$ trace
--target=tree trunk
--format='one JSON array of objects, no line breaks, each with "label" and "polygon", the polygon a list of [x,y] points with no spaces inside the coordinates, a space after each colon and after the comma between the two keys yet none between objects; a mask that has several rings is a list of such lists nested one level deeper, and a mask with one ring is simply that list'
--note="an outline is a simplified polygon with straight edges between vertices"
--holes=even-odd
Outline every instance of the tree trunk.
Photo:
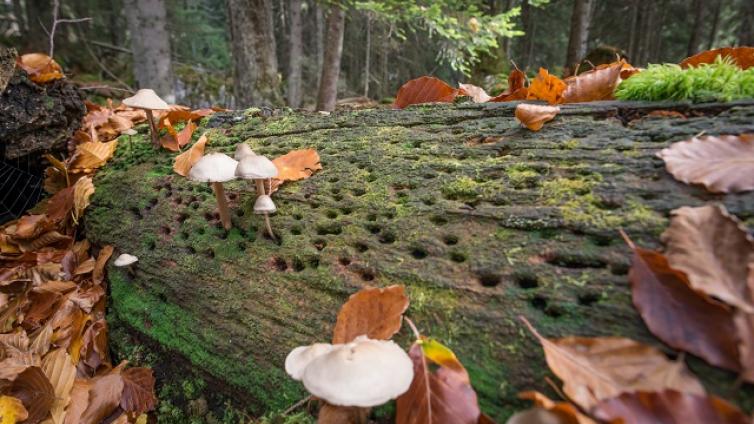
[{"label": "tree trunk", "polygon": [[[717,34],[719,25],[721,9],[722,0],[713,0],[712,20],[707,44],[707,49],[712,49],[715,44]],[[753,24],[750,20],[747,24],[751,26]],[[747,22],[747,21],[742,20],[742,22]],[[748,0],[753,2],[754,0]]]},{"label": "tree trunk", "polygon": [[533,15],[534,15],[535,8],[529,5],[528,1],[524,0],[521,7],[522,9],[521,15],[525,34],[521,38],[521,65],[525,71],[531,64],[533,53],[534,40],[536,27],[536,21]]},{"label": "tree trunk", "polygon": [[314,3],[315,13],[315,29],[316,53],[317,75],[320,76],[322,72],[325,48],[325,22],[323,6],[316,2]]},{"label": "tree trunk", "polygon": [[295,108],[300,108],[302,100],[302,65],[303,51],[302,28],[301,14],[302,6],[302,0],[289,0],[290,17],[289,52],[288,89],[287,97],[289,106]]},{"label": "tree trunk", "polygon": [[364,89],[363,96],[368,98],[369,92],[370,77],[371,69],[371,55],[372,33],[372,17],[370,13],[367,13],[366,43],[365,50],[364,80]]},{"label": "tree trunk", "polygon": [[640,0],[633,0],[630,7],[631,9],[631,23],[629,37],[628,51],[629,61],[633,61],[637,59],[638,54],[637,51],[637,47],[639,36],[638,27],[639,29],[639,22]]},{"label": "tree trunk", "polygon": [[20,35],[22,39],[28,39],[28,27],[25,15],[23,11],[23,7],[20,0],[12,0],[12,9],[14,17],[18,25]]},{"label": "tree trunk", "polygon": [[754,46],[754,25],[750,24],[754,21],[754,2],[747,0],[741,0],[741,4],[740,8],[739,17],[740,26],[738,30],[738,46]]},{"label": "tree trunk", "polygon": [[[279,212],[269,217],[281,240],[280,245],[264,236],[264,218],[251,213],[254,195],[243,180],[225,183],[234,228],[229,233],[219,228],[213,213],[217,206],[209,188],[163,170],[171,155],[163,151],[135,161],[119,148],[112,162],[97,176],[97,187],[85,216],[86,236],[93,244],[107,244],[140,257],[134,274],[109,266],[109,321],[115,338],[132,335],[159,345],[146,351],[165,355],[154,362],[157,376],[208,376],[208,386],[256,412],[255,416],[285,409],[306,396],[302,385],[288,377],[283,368],[285,357],[296,346],[329,341],[339,306],[359,287],[404,283],[411,300],[408,316],[428,335],[448,344],[472,373],[472,383],[485,412],[500,423],[522,406],[515,395],[522,390],[546,390],[547,365],[541,347],[531,335],[522,335],[521,314],[549,337],[618,335],[659,346],[632,304],[627,274],[632,254],[617,232],[621,228],[647,248],[657,248],[671,209],[719,201],[751,227],[754,222],[754,195],[716,194],[673,180],[655,154],[673,142],[690,138],[702,131],[712,134],[754,131],[754,104],[599,103],[563,105],[557,122],[536,133],[521,129],[514,119],[515,104],[440,106],[321,115],[288,113],[229,124],[244,113],[212,118],[212,150],[232,151],[234,143],[244,139],[257,153],[278,154],[282,146],[306,145],[319,151],[324,169],[305,180],[283,184],[274,195]],[[735,374],[722,372],[689,355],[685,357],[710,393],[721,393],[747,411],[754,406],[754,385],[737,385]],[[695,118],[640,119],[630,126],[615,118],[640,117],[654,110],[678,110]],[[133,351],[134,341],[124,347],[116,339],[111,345],[118,355]],[[404,328],[395,339],[402,346],[410,345],[410,332]],[[168,373],[160,371],[172,365],[180,368]],[[563,140],[577,140],[564,149]]]},{"label": "tree trunk", "polygon": [[704,0],[694,0],[691,11],[694,17],[692,22],[691,32],[687,49],[687,56],[691,56],[697,53],[701,42],[703,28],[702,19],[703,21],[704,4]]},{"label": "tree trunk", "polygon": [[327,17],[326,30],[326,46],[324,55],[317,102],[317,110],[324,111],[332,111],[335,107],[337,96],[337,86],[340,72],[340,68],[343,44],[343,39],[345,19],[345,10],[337,5],[332,5]]},{"label": "tree trunk", "polygon": [[594,0],[575,0],[571,18],[570,34],[564,71],[565,77],[574,74],[577,67],[586,54],[592,10],[592,5]]},{"label": "tree trunk", "polygon": [[[505,37],[502,42],[502,49],[505,55],[506,61],[509,61],[511,58],[511,43],[512,37]],[[503,11],[506,12],[513,7],[513,0],[505,0]]]},{"label": "tree trunk", "polygon": [[24,47],[26,51],[22,52],[49,52],[49,38],[47,31],[52,27],[52,0],[26,0],[26,20],[28,27],[27,35]]},{"label": "tree trunk", "polygon": [[124,0],[123,4],[129,27],[133,56],[133,65],[135,78],[139,88],[151,88],[168,103],[175,103],[174,84],[171,56],[170,37],[167,27],[167,20],[165,4],[165,0]]},{"label": "tree trunk", "polygon": [[259,106],[277,106],[283,104],[280,88],[273,23],[272,6],[270,0],[226,0],[231,38],[231,48],[234,66],[234,92],[236,100],[235,107],[242,108],[254,105]]}]

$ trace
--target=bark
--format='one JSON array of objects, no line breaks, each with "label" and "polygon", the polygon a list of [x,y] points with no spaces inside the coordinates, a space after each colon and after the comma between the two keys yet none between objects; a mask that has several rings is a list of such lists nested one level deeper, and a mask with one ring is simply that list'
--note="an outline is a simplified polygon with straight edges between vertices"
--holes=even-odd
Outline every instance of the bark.
[{"label": "bark", "polygon": [[167,18],[165,0],[124,0],[123,4],[129,27],[133,56],[133,64],[135,79],[139,88],[151,88],[168,103],[175,103],[174,75],[172,69],[170,38],[167,26]]},{"label": "bark", "polygon": [[691,22],[692,26],[687,49],[687,56],[692,56],[698,52],[701,41],[703,28],[704,0],[694,0],[692,7],[693,19]]},{"label": "bark", "polygon": [[317,73],[318,77],[322,72],[325,50],[325,20],[323,8],[318,2],[314,2],[315,16],[315,31],[316,53]]},{"label": "bark", "polygon": [[28,27],[27,37],[25,40],[25,52],[48,52],[49,48],[49,38],[46,31],[50,29],[52,24],[52,0],[26,0],[26,20]]},{"label": "bark", "polygon": [[364,87],[363,96],[368,98],[369,94],[369,90],[371,69],[371,58],[372,36],[372,18],[371,14],[367,14],[366,42],[365,51],[364,79]]},{"label": "bark", "polygon": [[637,47],[639,35],[638,31],[639,25],[640,0],[633,0],[630,7],[631,9],[631,21],[629,37],[628,51],[629,61],[636,59],[637,55]]},{"label": "bark", "polygon": [[754,46],[754,25],[750,24],[754,21],[754,2],[747,0],[741,0],[740,4],[739,17],[740,26],[738,30],[738,44],[741,46]]},{"label": "bark", "polygon": [[522,1],[521,10],[522,10],[521,15],[525,34],[522,36],[522,47],[521,51],[522,55],[521,64],[524,70],[528,69],[531,64],[533,53],[536,25],[536,21],[534,15],[535,8],[529,5],[528,1]]},{"label": "bark", "polygon": [[587,51],[587,46],[589,34],[589,28],[591,20],[593,0],[575,0],[572,12],[569,41],[567,51],[565,63],[565,72],[566,76],[572,75],[578,65],[585,56]]},{"label": "bark", "polygon": [[327,17],[326,30],[325,50],[324,54],[317,101],[317,110],[324,111],[333,111],[335,107],[337,96],[337,92],[343,46],[343,39],[345,20],[345,10],[336,5],[331,6]]},{"label": "bark", "polygon": [[236,100],[235,107],[242,108],[253,106],[274,106],[282,104],[276,52],[276,45],[273,29],[272,5],[270,0],[226,0],[231,38],[231,45],[234,67],[234,92]]},{"label": "bark", "polygon": [[[715,44],[717,34],[720,20],[721,6],[722,0],[713,0],[713,5],[711,25],[707,45],[707,49],[712,49]],[[751,22],[748,23],[751,24]]]},{"label": "bark", "polygon": [[301,18],[302,0],[289,0],[290,18],[289,53],[288,88],[288,103],[290,107],[297,108],[301,106],[302,98],[302,64],[303,54],[302,23]]},{"label": "bark", "polygon": [[[275,156],[296,145],[316,148],[325,168],[306,180],[286,183],[274,195],[278,212],[270,217],[280,244],[266,238],[264,219],[251,211],[256,193],[243,180],[225,183],[234,229],[225,233],[214,214],[217,206],[209,188],[163,170],[172,156],[165,152],[134,161],[118,150],[111,164],[97,176],[97,188],[85,217],[86,235],[93,244],[111,244],[140,258],[134,278],[117,268],[109,267],[111,334],[132,334],[160,345],[147,351],[166,354],[155,362],[157,375],[184,378],[190,370],[211,376],[210,387],[261,414],[286,408],[305,395],[302,385],[287,377],[282,365],[292,347],[329,340],[338,309],[351,293],[366,285],[405,284],[412,303],[408,315],[422,330],[448,344],[472,373],[472,382],[486,413],[502,424],[519,405],[517,391],[546,389],[547,366],[540,346],[531,336],[521,337],[518,315],[524,315],[548,337],[618,335],[657,345],[633,306],[627,276],[631,253],[617,232],[620,227],[647,248],[657,248],[671,209],[719,201],[751,227],[754,222],[754,195],[715,195],[675,181],[655,155],[660,149],[704,131],[711,134],[754,132],[754,104],[601,103],[564,105],[556,123],[536,133],[521,129],[514,119],[514,105],[454,105],[322,115],[287,113],[235,123],[242,112],[213,117],[212,150],[231,151],[238,140],[246,140],[257,153]],[[754,385],[737,385],[736,377],[686,357],[710,393],[723,393],[747,411],[754,407]],[[623,124],[657,109],[687,112],[692,118],[641,119]],[[410,334],[404,329],[395,340],[402,346],[410,345]],[[178,363],[182,368],[164,374],[164,366]],[[576,140],[567,149],[562,140]]]}]

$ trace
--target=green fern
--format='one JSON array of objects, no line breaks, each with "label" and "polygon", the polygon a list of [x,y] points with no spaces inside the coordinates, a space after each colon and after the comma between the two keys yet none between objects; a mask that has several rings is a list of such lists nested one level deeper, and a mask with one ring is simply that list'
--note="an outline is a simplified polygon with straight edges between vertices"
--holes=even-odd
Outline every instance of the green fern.
[{"label": "green fern", "polygon": [[615,97],[621,100],[645,100],[650,101],[673,100],[689,100],[695,102],[720,101],[728,101],[754,98],[754,67],[744,71],[727,59],[718,58],[713,64],[704,64],[686,69],[674,64],[651,65],[645,70],[623,81],[616,90]]}]

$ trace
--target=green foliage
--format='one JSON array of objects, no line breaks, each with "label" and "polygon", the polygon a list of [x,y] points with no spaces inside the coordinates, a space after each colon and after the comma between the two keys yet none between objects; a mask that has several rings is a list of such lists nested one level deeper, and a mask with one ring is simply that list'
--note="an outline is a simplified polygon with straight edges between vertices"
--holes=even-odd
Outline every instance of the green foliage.
[{"label": "green foliage", "polygon": [[617,89],[615,94],[616,98],[623,100],[646,100],[650,101],[671,100],[690,100],[695,102],[714,101],[729,101],[747,98],[754,98],[754,67],[744,71],[730,62],[718,58],[716,62],[686,69],[674,64],[650,65],[648,69],[622,82]]},{"label": "green foliage", "polygon": [[[398,29],[398,37],[405,40],[405,31],[425,31],[431,36],[441,40],[438,60],[448,64],[456,71],[469,75],[473,65],[479,62],[482,55],[499,48],[499,38],[521,36],[523,32],[515,28],[514,18],[520,14],[520,8],[516,7],[503,13],[492,15],[483,14],[476,4],[451,0],[437,1],[364,0],[354,2],[354,7],[358,10],[370,12],[379,18],[392,23],[405,24],[405,30]],[[546,3],[546,0],[538,0],[537,3]]]}]

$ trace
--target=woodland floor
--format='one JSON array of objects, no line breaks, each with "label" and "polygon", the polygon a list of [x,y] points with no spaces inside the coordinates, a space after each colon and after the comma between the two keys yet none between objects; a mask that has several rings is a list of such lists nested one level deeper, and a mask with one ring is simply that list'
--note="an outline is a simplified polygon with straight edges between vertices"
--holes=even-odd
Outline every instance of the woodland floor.
[{"label": "woodland floor", "polygon": [[[208,185],[192,183],[172,172],[173,154],[153,152],[142,125],[138,137],[121,136],[115,158],[95,178],[96,192],[86,216],[85,234],[94,244],[109,244],[141,258],[133,274],[116,268],[109,269],[111,297],[108,318],[117,355],[155,367],[163,417],[217,417],[226,399],[256,415],[284,409],[306,396],[303,388],[282,370],[285,355],[295,346],[328,340],[340,304],[359,287],[405,284],[412,303],[407,313],[424,334],[435,337],[453,349],[469,371],[483,411],[500,421],[525,405],[515,394],[532,388],[552,393],[544,378],[549,375],[541,348],[517,318],[523,314],[546,336],[625,336],[671,351],[649,333],[632,304],[627,276],[631,252],[617,233],[621,227],[640,245],[657,248],[671,209],[719,201],[752,228],[754,224],[754,194],[717,195],[674,181],[655,154],[670,143],[700,134],[734,134],[754,131],[754,103],[696,105],[604,103],[564,105],[561,114],[536,134],[519,126],[513,118],[514,104],[411,107],[405,110],[342,111],[328,116],[259,110],[215,115],[201,126],[210,129],[207,151],[232,154],[236,143],[247,142],[257,153],[273,157],[294,149],[315,148],[321,156],[323,169],[307,180],[286,184],[274,196],[279,212],[271,218],[280,242],[262,236],[262,221],[250,211],[254,197],[244,180],[225,184],[233,214],[233,229],[225,232],[219,223],[214,197]],[[736,386],[736,377],[689,356],[688,364],[709,390],[752,412],[754,385]],[[404,328],[396,340],[406,347],[411,337]],[[650,113],[656,110],[674,110],[684,114]]]}]

